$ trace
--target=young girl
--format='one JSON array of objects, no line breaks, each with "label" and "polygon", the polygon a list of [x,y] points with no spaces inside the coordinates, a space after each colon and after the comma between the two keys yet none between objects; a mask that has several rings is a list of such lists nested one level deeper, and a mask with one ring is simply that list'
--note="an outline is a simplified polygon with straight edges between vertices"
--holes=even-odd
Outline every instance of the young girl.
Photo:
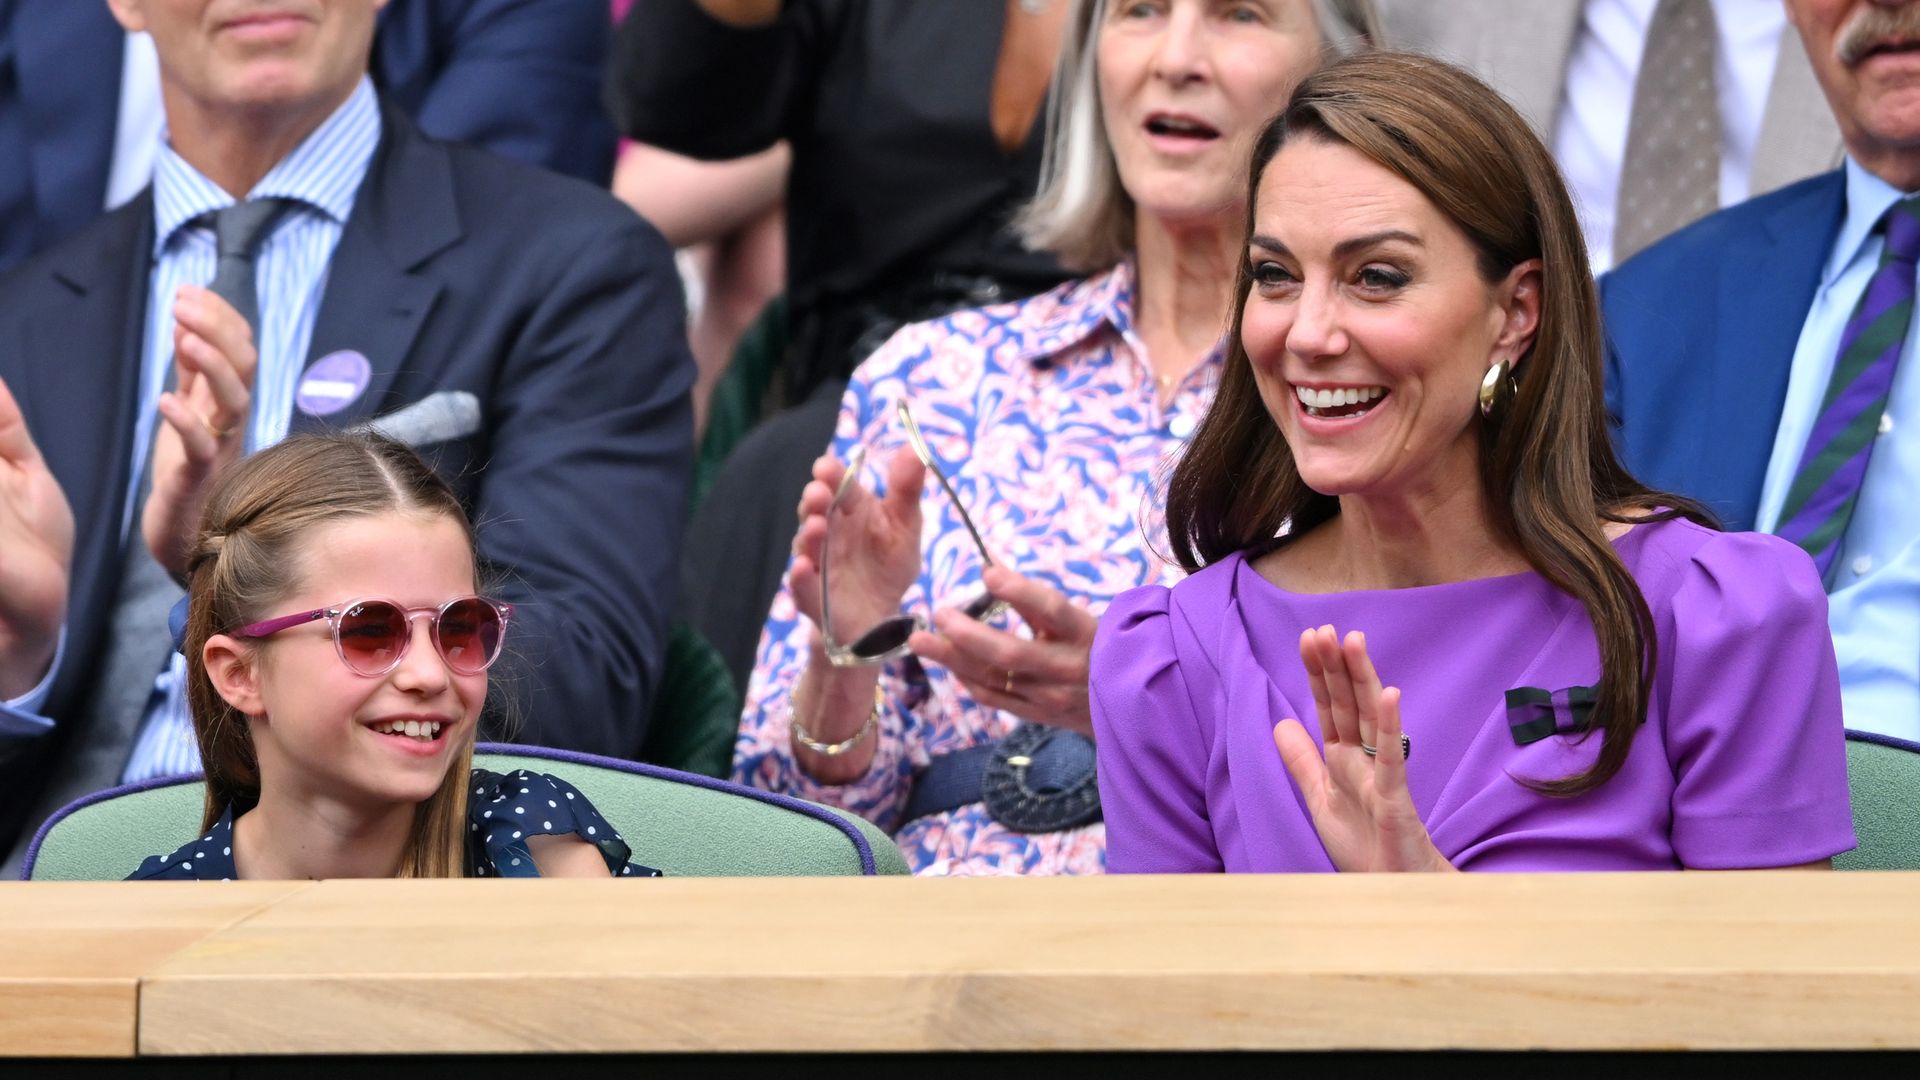
[{"label": "young girl", "polygon": [[502,775],[470,768],[475,733],[488,685],[487,668],[499,657],[512,607],[477,595],[473,532],[454,493],[409,448],[377,436],[299,435],[241,461],[214,486],[189,568],[188,694],[207,777],[203,837],[143,863],[132,879],[273,879],[379,877],[654,875],[628,861],[629,847],[577,790],[559,778],[523,771]]}]

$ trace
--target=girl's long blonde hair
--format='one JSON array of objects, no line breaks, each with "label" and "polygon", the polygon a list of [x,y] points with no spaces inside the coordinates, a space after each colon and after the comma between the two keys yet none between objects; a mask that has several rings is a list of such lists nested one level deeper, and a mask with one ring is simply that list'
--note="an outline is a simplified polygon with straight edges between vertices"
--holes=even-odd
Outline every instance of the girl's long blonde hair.
[{"label": "girl's long blonde hair", "polygon": [[[296,588],[292,575],[301,540],[319,525],[397,510],[427,516],[443,515],[458,522],[472,547],[472,527],[455,493],[407,446],[375,434],[299,434],[237,463],[214,485],[187,568],[190,602],[185,638],[189,702],[207,779],[203,829],[211,828],[230,806],[240,814],[259,802],[261,776],[248,719],[221,696],[207,675],[202,650],[210,637],[279,613],[271,608]],[[399,872],[401,877],[458,877],[464,874],[466,785],[472,764],[472,727],[437,792],[419,805]]]}]

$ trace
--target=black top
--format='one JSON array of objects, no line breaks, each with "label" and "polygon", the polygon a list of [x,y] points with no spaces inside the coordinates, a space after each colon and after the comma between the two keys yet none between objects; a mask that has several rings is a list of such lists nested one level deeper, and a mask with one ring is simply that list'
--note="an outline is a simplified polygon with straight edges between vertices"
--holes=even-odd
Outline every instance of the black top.
[{"label": "black top", "polygon": [[[525,840],[526,836],[575,834],[595,845],[613,876],[661,876],[659,871],[629,862],[630,848],[578,789],[559,777],[522,770],[505,775],[474,768],[468,810],[467,877],[539,877]],[[204,837],[189,842],[171,854],[148,857],[127,880],[232,880],[236,875],[232,851],[233,809],[231,805]]]},{"label": "black top", "polygon": [[824,378],[843,376],[891,331],[888,325],[1045,290],[1067,277],[1051,257],[1026,251],[1006,226],[1037,186],[1045,124],[1036,122],[1018,152],[1006,154],[991,129],[991,96],[1004,19],[1004,5],[946,0],[787,0],[781,18],[765,29],[739,30],[711,18],[692,0],[638,0],[616,40],[609,102],[617,121],[631,137],[703,160],[739,157],[788,140],[793,162],[788,191],[788,290],[792,313],[792,398],[801,398]]}]

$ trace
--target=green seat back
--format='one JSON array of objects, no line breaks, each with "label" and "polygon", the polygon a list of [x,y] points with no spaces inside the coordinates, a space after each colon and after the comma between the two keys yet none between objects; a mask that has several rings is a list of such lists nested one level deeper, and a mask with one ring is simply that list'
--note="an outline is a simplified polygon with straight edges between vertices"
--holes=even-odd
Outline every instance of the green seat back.
[{"label": "green seat back", "polygon": [[1920,870],[1920,744],[1851,730],[1847,734],[1848,775],[1855,829],[1860,846],[1835,858],[1835,867],[1847,870]]},{"label": "green seat back", "polygon": [[725,661],[697,630],[684,623],[675,623],[670,634],[661,684],[655,698],[641,755],[643,761],[690,773],[724,779],[729,775],[742,704]]},{"label": "green seat back", "polygon": [[[581,790],[632,846],[634,860],[676,876],[818,876],[907,873],[904,857],[888,836],[868,822],[844,811],[651,766],[539,748],[484,743],[474,757],[476,766],[503,773],[522,768],[561,776]],[[112,880],[126,877],[149,855],[172,851],[193,837],[200,820],[204,785],[196,778],[127,786],[88,797],[56,814],[34,839],[25,864],[29,880]]]}]

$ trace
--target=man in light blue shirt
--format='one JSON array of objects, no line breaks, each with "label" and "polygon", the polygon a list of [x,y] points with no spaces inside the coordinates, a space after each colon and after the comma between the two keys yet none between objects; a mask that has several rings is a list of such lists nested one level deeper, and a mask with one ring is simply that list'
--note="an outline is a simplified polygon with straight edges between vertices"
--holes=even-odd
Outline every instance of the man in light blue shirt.
[{"label": "man in light blue shirt", "polygon": [[[1841,129],[1848,155],[1841,169],[1720,212],[1656,245],[1601,281],[1609,341],[1608,400],[1621,425],[1618,442],[1630,466],[1646,483],[1705,501],[1731,527],[1799,535],[1805,505],[1789,496],[1824,449],[1864,467],[1830,522],[1838,537],[1830,544],[1803,542],[1824,569],[1848,727],[1920,741],[1920,357],[1920,322],[1911,318],[1915,271],[1888,243],[1890,216],[1920,207],[1906,203],[1920,188],[1920,3],[1897,0],[1787,0],[1786,6]],[[1860,328],[1875,324],[1893,343],[1869,358]],[[1833,436],[1844,420],[1858,436],[1854,444]],[[1869,302],[1869,282],[1887,279]]]}]

